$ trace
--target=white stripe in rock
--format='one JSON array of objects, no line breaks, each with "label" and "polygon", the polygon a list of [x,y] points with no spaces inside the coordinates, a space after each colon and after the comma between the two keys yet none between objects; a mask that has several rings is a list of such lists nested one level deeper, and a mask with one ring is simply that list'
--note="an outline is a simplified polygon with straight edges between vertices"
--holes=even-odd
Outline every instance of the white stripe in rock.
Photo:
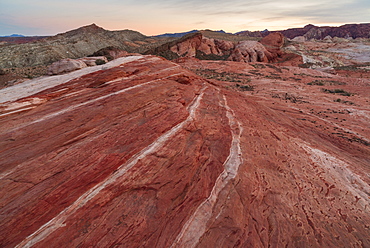
[{"label": "white stripe in rock", "polygon": [[172,137],[188,123],[194,120],[196,111],[203,96],[205,88],[203,88],[200,95],[196,96],[193,101],[188,110],[190,115],[182,122],[178,124],[161,136],[151,144],[135,155],[129,160],[118,168],[113,174],[80,196],[75,202],[58,214],[58,215],[42,226],[35,232],[29,236],[19,244],[16,246],[17,248],[24,247],[31,247],[44,239],[53,232],[59,228],[65,226],[65,221],[79,209],[85,205],[107,186],[113,184],[117,179],[123,175],[130,169],[140,160],[161,148],[168,139]]},{"label": "white stripe in rock", "polygon": [[41,118],[25,124],[17,127],[13,129],[6,131],[10,132],[18,130],[27,126],[47,120],[59,115],[72,111],[80,107],[85,106],[90,104],[107,98],[116,95],[135,89],[152,83],[158,82],[165,79],[178,75],[182,74],[184,73],[176,73],[178,74],[173,74],[169,76],[162,78],[153,80],[137,85],[120,90],[100,97],[91,100],[78,104],[74,105],[64,109],[47,115]]},{"label": "white stripe in rock", "polygon": [[194,213],[185,224],[175,240],[171,247],[184,247],[189,248],[194,247],[198,244],[200,239],[205,232],[207,223],[211,218],[213,213],[212,210],[217,201],[218,196],[225,187],[237,174],[240,164],[242,163],[240,143],[240,139],[242,132],[241,124],[235,118],[233,110],[227,105],[227,101],[225,96],[223,96],[224,100],[224,104],[223,106],[226,110],[226,115],[228,119],[232,134],[232,141],[229,155],[224,163],[224,171],[219,175],[209,196],[205,201],[201,203]]}]

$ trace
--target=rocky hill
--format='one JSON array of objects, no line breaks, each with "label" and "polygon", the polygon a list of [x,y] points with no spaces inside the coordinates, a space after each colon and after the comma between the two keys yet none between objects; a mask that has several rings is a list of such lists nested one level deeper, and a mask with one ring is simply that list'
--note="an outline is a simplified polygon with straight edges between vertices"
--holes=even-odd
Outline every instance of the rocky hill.
[{"label": "rocky hill", "polygon": [[47,65],[64,58],[80,58],[92,54],[101,49],[108,47],[115,47],[130,52],[139,52],[157,42],[158,40],[145,36],[138,32],[130,30],[114,31],[108,31],[93,24],[88,26],[82,27],[71,31],[30,43],[0,47],[0,68],[29,67]]},{"label": "rocky hill", "polygon": [[364,24],[348,24],[337,27],[332,27],[328,26],[324,27],[320,27],[310,24],[302,28],[294,28],[285,30],[275,31],[264,31],[260,32],[256,31],[257,32],[243,31],[236,34],[242,36],[259,37],[263,37],[273,32],[278,32],[282,33],[286,37],[292,39],[298,36],[302,36],[308,39],[316,39],[321,40],[328,36],[332,37],[345,38],[354,38],[352,39],[361,38],[370,38],[370,23]]}]

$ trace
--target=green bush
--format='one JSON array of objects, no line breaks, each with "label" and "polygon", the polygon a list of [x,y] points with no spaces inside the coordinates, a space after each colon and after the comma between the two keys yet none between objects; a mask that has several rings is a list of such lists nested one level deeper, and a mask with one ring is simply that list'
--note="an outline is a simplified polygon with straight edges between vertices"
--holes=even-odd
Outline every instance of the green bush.
[{"label": "green bush", "polygon": [[328,93],[335,94],[339,94],[343,96],[352,96],[353,94],[342,89],[336,89],[332,90],[328,89],[322,89],[323,92]]},{"label": "green bush", "polygon": [[107,63],[105,61],[101,59],[98,59],[95,61],[96,65],[102,65]]}]

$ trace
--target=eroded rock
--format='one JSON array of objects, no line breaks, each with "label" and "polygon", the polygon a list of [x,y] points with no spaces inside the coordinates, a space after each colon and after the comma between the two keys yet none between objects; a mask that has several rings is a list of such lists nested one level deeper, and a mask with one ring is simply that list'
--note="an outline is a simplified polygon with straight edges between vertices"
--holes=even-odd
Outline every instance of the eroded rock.
[{"label": "eroded rock", "polygon": [[68,59],[63,59],[59,61],[55,62],[48,67],[48,75],[56,75],[65,73],[81,69],[87,67],[86,63],[80,60],[76,60],[67,58]]},{"label": "eroded rock", "polygon": [[267,51],[265,47],[260,43],[256,41],[242,41],[237,44],[231,54],[227,60],[231,61],[244,62],[268,62],[268,60],[266,56]]}]

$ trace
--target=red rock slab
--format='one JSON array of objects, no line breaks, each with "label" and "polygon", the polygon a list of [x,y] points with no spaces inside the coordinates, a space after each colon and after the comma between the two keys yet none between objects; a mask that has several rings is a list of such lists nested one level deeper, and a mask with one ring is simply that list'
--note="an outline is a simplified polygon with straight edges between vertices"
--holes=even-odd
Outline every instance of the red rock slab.
[{"label": "red rock slab", "polygon": [[[207,195],[227,156],[230,137],[225,115],[218,103],[209,89],[200,97],[203,80],[171,63],[157,58],[146,59],[121,68],[92,74],[31,96],[48,99],[45,103],[29,111],[7,115],[1,119],[1,167],[2,171],[1,206],[1,243],[3,247],[11,247],[19,243],[73,204],[80,197],[93,188],[99,185],[138,155],[179,124],[184,123],[177,131],[162,142],[163,144],[139,159],[131,172],[136,174],[107,186],[104,190],[111,190],[115,192],[125,189],[126,195],[119,199],[112,195],[111,201],[123,201],[126,196],[137,198],[131,192],[141,192],[140,188],[148,188],[150,193],[152,187],[162,188],[160,202],[157,197],[150,200],[155,202],[162,211],[153,220],[152,228],[157,229],[160,224],[155,222],[168,211],[163,208],[169,202],[174,201],[173,208],[178,209],[174,221],[179,224],[185,214],[193,208],[183,207],[184,202],[198,202]],[[90,88],[91,84],[114,80],[114,74],[118,80],[103,87]],[[189,117],[189,109],[197,98],[199,106],[194,111],[194,117]],[[133,68],[137,68],[136,74],[130,78],[124,72]],[[181,78],[191,79],[191,84],[183,84]],[[175,227],[164,220],[163,225],[170,229]],[[81,240],[76,238],[71,244],[77,245]],[[141,176],[154,174],[158,179]],[[172,184],[162,179],[172,177]],[[132,201],[129,205],[136,206],[139,202]],[[129,186],[130,180],[136,181],[135,185]],[[117,242],[122,236],[117,236],[112,242]],[[138,228],[137,232],[147,232],[147,230]],[[164,164],[170,167],[169,171],[163,168]],[[173,193],[169,193],[166,189],[173,189]],[[57,243],[68,241],[53,240]],[[184,189],[190,192],[184,195]],[[62,235],[70,240],[70,236]],[[136,171],[136,167],[143,171]],[[78,216],[72,218],[83,218]]]},{"label": "red rock slab", "polygon": [[[369,178],[365,175],[355,173],[357,167],[369,172],[369,160],[360,160],[361,156],[351,156],[352,151],[357,146],[349,144],[344,150],[339,148],[324,136],[309,129],[304,126],[299,127],[284,114],[279,114],[251,100],[231,94],[226,94],[230,108],[234,109],[235,117],[240,121],[243,128],[240,142],[243,162],[240,166],[237,177],[222,191],[204,233],[199,239],[196,247],[263,247],[267,246],[278,247],[327,247],[368,246],[370,242],[369,237],[369,216],[368,212],[369,202]],[[369,149],[363,148],[362,156],[369,156]]]},{"label": "red rock slab", "polygon": [[[273,67],[264,67],[256,75],[253,66],[231,62],[199,62],[192,60],[196,65],[191,67],[191,60],[186,61],[188,67],[205,69],[209,66],[215,70],[249,74],[257,90],[250,92],[239,92],[231,82],[202,78],[171,62],[150,56],[104,71],[96,72],[17,101],[22,106],[29,100],[37,103],[34,108],[16,112],[8,112],[0,118],[0,159],[1,163],[0,214],[0,243],[2,247],[267,247],[369,247],[370,171],[370,149],[366,144],[352,141],[332,133],[335,127],[351,131],[361,127],[366,130],[366,107],[352,106],[360,115],[349,116],[345,123],[309,111],[337,106],[327,94],[307,84],[288,80],[281,83],[263,76],[280,71]],[[280,93],[284,91],[294,95],[300,92],[306,97],[311,96],[310,101],[299,103],[272,97],[271,92]],[[285,68],[280,75],[289,77],[304,72]],[[357,79],[351,84],[346,87],[362,87],[366,93],[366,83]],[[360,94],[355,103],[366,102],[366,96]],[[365,131],[357,135],[369,138]]]}]

